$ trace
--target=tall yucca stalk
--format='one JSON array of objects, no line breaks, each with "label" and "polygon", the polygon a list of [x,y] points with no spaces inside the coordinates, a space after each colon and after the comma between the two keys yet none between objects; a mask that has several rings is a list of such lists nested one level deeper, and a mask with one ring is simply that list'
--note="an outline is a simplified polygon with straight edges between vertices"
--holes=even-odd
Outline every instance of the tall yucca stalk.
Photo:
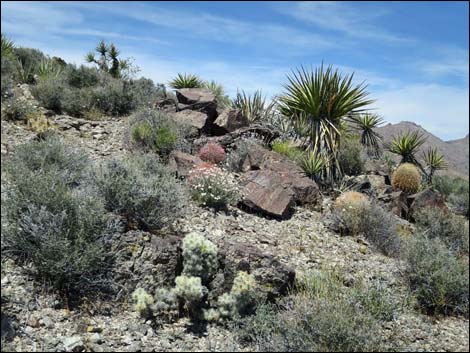
[{"label": "tall yucca stalk", "polygon": [[411,163],[416,165],[422,170],[424,169],[417,159],[416,155],[420,147],[425,143],[426,139],[423,134],[418,131],[408,131],[404,133],[401,133],[393,138],[391,142],[387,146],[388,150],[393,153],[401,156],[402,158],[400,163]]},{"label": "tall yucca stalk", "polygon": [[429,185],[432,185],[432,181],[434,174],[437,170],[443,170],[447,169],[448,165],[445,160],[443,155],[435,148],[429,147],[423,154],[423,160],[425,165],[426,175],[427,181]]},{"label": "tall yucca stalk", "polygon": [[364,114],[351,116],[350,120],[356,127],[360,133],[360,143],[367,148],[368,152],[375,157],[379,157],[381,153],[380,143],[382,139],[381,135],[374,130],[380,126],[385,121],[376,114],[366,113]]},{"label": "tall yucca stalk", "polygon": [[338,150],[340,145],[342,121],[349,115],[355,115],[365,111],[364,107],[370,104],[374,101],[367,99],[368,93],[364,84],[354,85],[352,81],[354,74],[343,76],[337,70],[333,71],[331,66],[325,69],[322,63],[321,67],[309,72],[302,68],[287,76],[288,83],[284,86],[287,92],[279,98],[279,106],[280,112],[294,121],[294,126],[301,128],[295,132],[305,146],[324,155],[328,156],[328,164],[323,177],[330,180],[338,179],[342,174],[338,159]]}]

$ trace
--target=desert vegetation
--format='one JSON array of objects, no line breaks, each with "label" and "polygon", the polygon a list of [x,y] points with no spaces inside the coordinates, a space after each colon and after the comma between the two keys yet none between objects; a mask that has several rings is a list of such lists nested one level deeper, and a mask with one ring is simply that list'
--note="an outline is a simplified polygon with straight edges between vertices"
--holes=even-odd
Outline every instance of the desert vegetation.
[{"label": "desert vegetation", "polygon": [[[469,233],[468,228],[468,180],[442,175],[449,166],[441,152],[432,148],[419,152],[426,140],[418,133],[408,132],[396,135],[388,145],[377,131],[385,119],[370,110],[373,93],[368,92],[366,83],[355,84],[354,74],[342,74],[332,66],[302,67],[285,74],[284,90],[270,100],[260,92],[238,91],[233,99],[220,83],[188,73],[177,73],[167,86],[137,75],[140,69],[113,44],[102,40],[79,67],[34,49],[22,48],[2,35],[2,136],[9,140],[7,148],[2,145],[2,328],[4,311],[17,323],[14,337],[2,334],[2,348],[13,346],[59,326],[27,318],[26,311],[46,313],[62,325],[73,325],[80,344],[73,345],[64,338],[53,342],[51,350],[97,351],[102,349],[165,349],[162,343],[169,327],[173,334],[168,343],[188,334],[210,350],[291,351],[378,351],[423,350],[411,332],[439,332],[436,321],[468,326]],[[65,319],[57,319],[61,310],[71,314]],[[34,306],[21,301],[34,296]],[[399,157],[395,164],[388,153]]]}]

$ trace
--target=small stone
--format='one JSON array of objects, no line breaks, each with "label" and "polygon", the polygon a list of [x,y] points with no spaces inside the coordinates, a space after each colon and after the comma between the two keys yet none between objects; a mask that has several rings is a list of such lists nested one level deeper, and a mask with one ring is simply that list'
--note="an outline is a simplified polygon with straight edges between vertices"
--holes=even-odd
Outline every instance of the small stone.
[{"label": "small stone", "polygon": [[79,336],[72,336],[70,337],[65,337],[62,341],[65,351],[70,352],[77,352],[81,351],[85,348],[84,345],[82,338]]},{"label": "small stone", "polygon": [[100,333],[102,332],[102,328],[97,326],[88,326],[87,328],[87,332],[90,333]]},{"label": "small stone", "polygon": [[101,344],[103,341],[99,333],[96,332],[91,335],[90,334],[89,341],[92,343],[97,344]]},{"label": "small stone", "polygon": [[367,246],[363,245],[361,245],[358,250],[363,254],[367,254],[368,250]]}]

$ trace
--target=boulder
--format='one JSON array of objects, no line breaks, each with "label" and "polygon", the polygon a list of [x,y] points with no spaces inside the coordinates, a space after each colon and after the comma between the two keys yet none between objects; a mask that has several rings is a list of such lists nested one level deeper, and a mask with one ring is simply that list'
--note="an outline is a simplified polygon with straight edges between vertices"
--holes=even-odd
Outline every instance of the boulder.
[{"label": "boulder", "polygon": [[185,88],[176,90],[176,94],[178,102],[182,104],[194,106],[204,104],[210,104],[216,106],[216,99],[214,95],[210,90],[203,88]]},{"label": "boulder", "polygon": [[412,218],[415,213],[421,209],[428,207],[439,208],[448,211],[448,209],[441,194],[429,188],[418,193],[408,196],[407,201],[409,208],[408,217]]},{"label": "boulder", "polygon": [[204,162],[198,157],[179,151],[172,151],[169,156],[168,167],[171,172],[175,173],[179,177],[187,177],[191,169],[195,166]]},{"label": "boulder", "polygon": [[174,120],[180,124],[183,125],[189,126],[193,128],[197,129],[198,132],[206,128],[209,123],[208,116],[206,113],[197,111],[189,110],[183,110],[173,114]]},{"label": "boulder", "polygon": [[214,125],[216,129],[220,130],[221,134],[234,131],[240,128],[248,125],[248,121],[243,115],[241,111],[237,109],[227,109],[222,111],[214,122]]},{"label": "boulder", "polygon": [[319,200],[320,196],[318,185],[304,174],[303,170],[295,163],[283,156],[273,151],[269,151],[261,146],[255,145],[248,152],[243,163],[242,169],[246,171],[255,170],[265,170],[275,172],[280,178],[279,183],[285,188],[290,188],[293,192],[295,201],[301,204],[315,202]]},{"label": "boulder", "polygon": [[386,183],[386,177],[382,175],[377,175],[374,174],[370,175],[360,175],[351,177],[347,177],[343,178],[349,187],[350,185],[352,190],[369,194],[373,194],[378,195],[390,193],[392,191],[392,187]]},{"label": "boulder", "polygon": [[210,296],[214,299],[226,292],[230,291],[235,277],[239,271],[244,271],[253,275],[258,287],[258,293],[264,299],[273,301],[286,294],[288,289],[293,285],[295,278],[295,271],[275,259],[273,255],[263,252],[256,247],[250,244],[242,244],[231,241],[226,241],[219,249],[218,260],[219,258],[219,271],[217,275],[210,285],[211,292]]},{"label": "boulder", "polygon": [[290,209],[294,202],[294,191],[289,187],[284,185],[282,178],[278,173],[270,170],[256,170],[247,172],[242,175],[241,181],[243,197],[242,203],[250,208],[275,217],[285,218],[289,216]]}]

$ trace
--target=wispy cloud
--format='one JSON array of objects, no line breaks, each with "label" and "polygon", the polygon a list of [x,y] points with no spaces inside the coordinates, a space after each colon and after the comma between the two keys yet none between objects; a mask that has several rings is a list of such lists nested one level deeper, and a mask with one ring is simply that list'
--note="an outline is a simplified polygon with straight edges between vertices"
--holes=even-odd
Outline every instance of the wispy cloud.
[{"label": "wispy cloud", "polygon": [[314,2],[300,2],[278,5],[277,8],[284,13],[289,15],[297,19],[324,29],[342,33],[352,38],[372,39],[400,44],[414,42],[411,38],[402,37],[387,31],[373,23],[384,16],[389,12],[383,9],[358,10],[346,2],[324,1],[316,1]]}]

